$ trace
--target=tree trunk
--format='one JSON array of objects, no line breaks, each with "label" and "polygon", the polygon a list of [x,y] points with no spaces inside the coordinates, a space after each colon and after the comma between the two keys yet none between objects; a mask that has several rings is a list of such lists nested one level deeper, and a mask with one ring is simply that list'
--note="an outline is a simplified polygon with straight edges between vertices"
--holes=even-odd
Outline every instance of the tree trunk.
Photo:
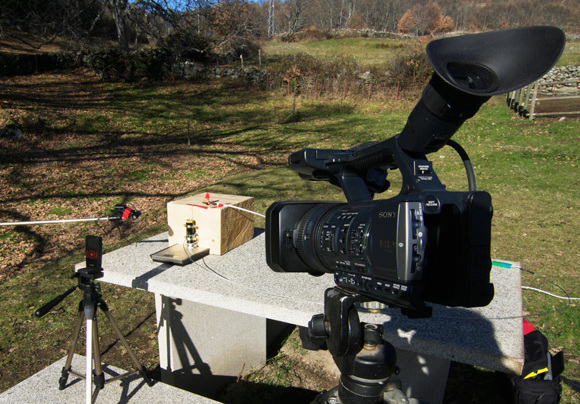
[{"label": "tree trunk", "polygon": [[127,31],[124,16],[127,5],[127,0],[108,0],[107,4],[110,10],[117,29],[118,42],[121,52],[125,57],[129,52],[128,38]]}]

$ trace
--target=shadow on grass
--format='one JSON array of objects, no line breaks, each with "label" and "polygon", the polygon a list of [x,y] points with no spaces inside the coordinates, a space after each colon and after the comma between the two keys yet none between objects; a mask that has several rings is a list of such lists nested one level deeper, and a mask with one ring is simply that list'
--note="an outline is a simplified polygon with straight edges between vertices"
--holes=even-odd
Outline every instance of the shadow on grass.
[{"label": "shadow on grass", "polygon": [[[35,209],[22,210],[9,205],[37,202],[67,204],[113,197],[126,202],[136,197],[169,200],[183,197],[184,191],[156,190],[147,182],[149,177],[159,181],[149,172],[158,167],[165,169],[175,161],[211,161],[213,166],[233,165],[238,172],[275,166],[272,155],[293,148],[297,148],[336,130],[336,124],[331,122],[313,130],[304,130],[298,125],[285,125],[280,122],[283,116],[278,108],[267,105],[268,92],[250,92],[244,85],[192,85],[188,83],[158,83],[152,86],[102,82],[85,73],[66,77],[46,75],[32,78],[28,81],[8,81],[4,83],[3,105],[18,111],[26,138],[22,140],[2,139],[0,146],[0,167],[4,183],[18,191],[1,193],[0,200],[4,205],[3,217],[15,221],[26,221],[34,217]],[[33,250],[42,256],[46,251],[46,241],[24,228],[18,228],[15,232],[34,240]],[[309,120],[332,116],[337,112],[333,108],[313,107]],[[211,170],[196,171],[194,176],[198,183],[211,182]],[[83,168],[83,177],[79,178],[79,168],[90,162],[98,163],[89,171]],[[205,124],[197,130],[189,130],[189,120]],[[132,118],[125,124],[114,120],[122,115]],[[179,114],[177,126],[172,115],[164,114],[175,112]],[[20,269],[29,262],[25,260],[15,265]],[[134,183],[143,183],[141,190],[135,190]],[[124,162],[131,162],[127,169],[120,169]],[[157,119],[160,123],[150,122]]]},{"label": "shadow on grass", "polygon": [[311,402],[318,396],[318,392],[295,387],[287,387],[243,381],[233,385],[222,395],[216,399],[226,404],[269,404],[273,403],[280,404],[291,404],[302,403],[306,404]]},{"label": "shadow on grass", "polygon": [[[286,387],[277,385],[251,382],[243,380],[237,382],[235,377],[231,377],[229,386],[212,398],[226,404],[270,404],[274,403],[279,404],[306,404],[311,402],[316,398],[319,393],[315,391],[290,386]],[[158,367],[149,372],[149,376],[156,381],[161,381],[162,370]],[[195,378],[191,378],[192,382],[192,391],[196,390],[195,386],[197,382]]]},{"label": "shadow on grass", "polygon": [[510,384],[510,376],[505,373],[495,371],[491,371],[460,363],[452,362],[450,368],[448,380],[445,395],[444,404],[467,403],[496,404],[510,404],[513,402],[512,397],[512,388]]}]

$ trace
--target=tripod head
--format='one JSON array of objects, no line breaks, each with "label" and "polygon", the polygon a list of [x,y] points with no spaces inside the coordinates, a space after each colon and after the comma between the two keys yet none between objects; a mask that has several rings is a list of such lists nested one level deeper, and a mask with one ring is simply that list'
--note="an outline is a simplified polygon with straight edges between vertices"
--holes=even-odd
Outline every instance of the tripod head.
[{"label": "tripod head", "polygon": [[47,303],[37,310],[35,312],[35,316],[39,318],[44,316],[78,288],[84,291],[85,294],[92,300],[96,300],[101,296],[100,294],[99,285],[94,284],[94,280],[101,278],[105,275],[102,270],[98,271],[91,270],[87,270],[87,268],[83,268],[71,275],[71,279],[78,278],[78,284],[72,287],[62,294]]},{"label": "tripod head", "polygon": [[101,265],[102,261],[102,237],[88,235],[86,238],[86,267],[79,270],[72,275],[70,279],[78,278],[78,284],[44,305],[35,312],[35,316],[41,318],[79,287],[85,294],[85,299],[90,300],[96,300],[101,297],[100,293],[100,289],[94,282],[95,280],[103,277],[104,273]]},{"label": "tripod head", "polygon": [[382,339],[383,331],[382,325],[361,323],[355,303],[373,300],[361,295],[345,291],[337,287],[325,290],[325,313],[313,316],[309,323],[308,332],[300,332],[304,348],[316,350],[326,345],[341,373],[340,383],[337,387],[318,396],[312,404],[320,404],[331,402],[339,404],[376,403],[392,402],[401,404],[410,402],[401,391],[401,384],[396,375],[398,371],[396,364],[397,355],[394,347]]}]

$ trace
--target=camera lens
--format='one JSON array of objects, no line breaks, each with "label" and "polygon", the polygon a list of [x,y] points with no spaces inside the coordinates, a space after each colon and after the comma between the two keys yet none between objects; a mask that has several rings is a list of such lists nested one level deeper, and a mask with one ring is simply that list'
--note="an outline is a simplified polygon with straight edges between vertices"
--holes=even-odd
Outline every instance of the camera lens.
[{"label": "camera lens", "polygon": [[334,269],[325,266],[318,254],[323,251],[328,252],[334,252],[335,246],[336,229],[325,223],[330,215],[341,207],[336,205],[321,204],[314,207],[305,213],[300,220],[297,229],[297,238],[296,243],[299,255],[310,267],[322,273],[333,273]]}]

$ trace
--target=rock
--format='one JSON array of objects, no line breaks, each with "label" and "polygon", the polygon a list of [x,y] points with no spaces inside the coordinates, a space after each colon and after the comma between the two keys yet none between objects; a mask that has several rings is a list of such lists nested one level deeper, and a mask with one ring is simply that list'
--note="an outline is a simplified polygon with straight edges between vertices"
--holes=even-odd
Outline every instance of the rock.
[{"label": "rock", "polygon": [[359,75],[359,78],[365,82],[370,81],[372,80],[372,76],[370,71],[367,71]]},{"label": "rock", "polygon": [[0,138],[9,137],[13,139],[21,139],[25,138],[25,136],[21,129],[19,128],[15,125],[6,125],[0,132]]}]

